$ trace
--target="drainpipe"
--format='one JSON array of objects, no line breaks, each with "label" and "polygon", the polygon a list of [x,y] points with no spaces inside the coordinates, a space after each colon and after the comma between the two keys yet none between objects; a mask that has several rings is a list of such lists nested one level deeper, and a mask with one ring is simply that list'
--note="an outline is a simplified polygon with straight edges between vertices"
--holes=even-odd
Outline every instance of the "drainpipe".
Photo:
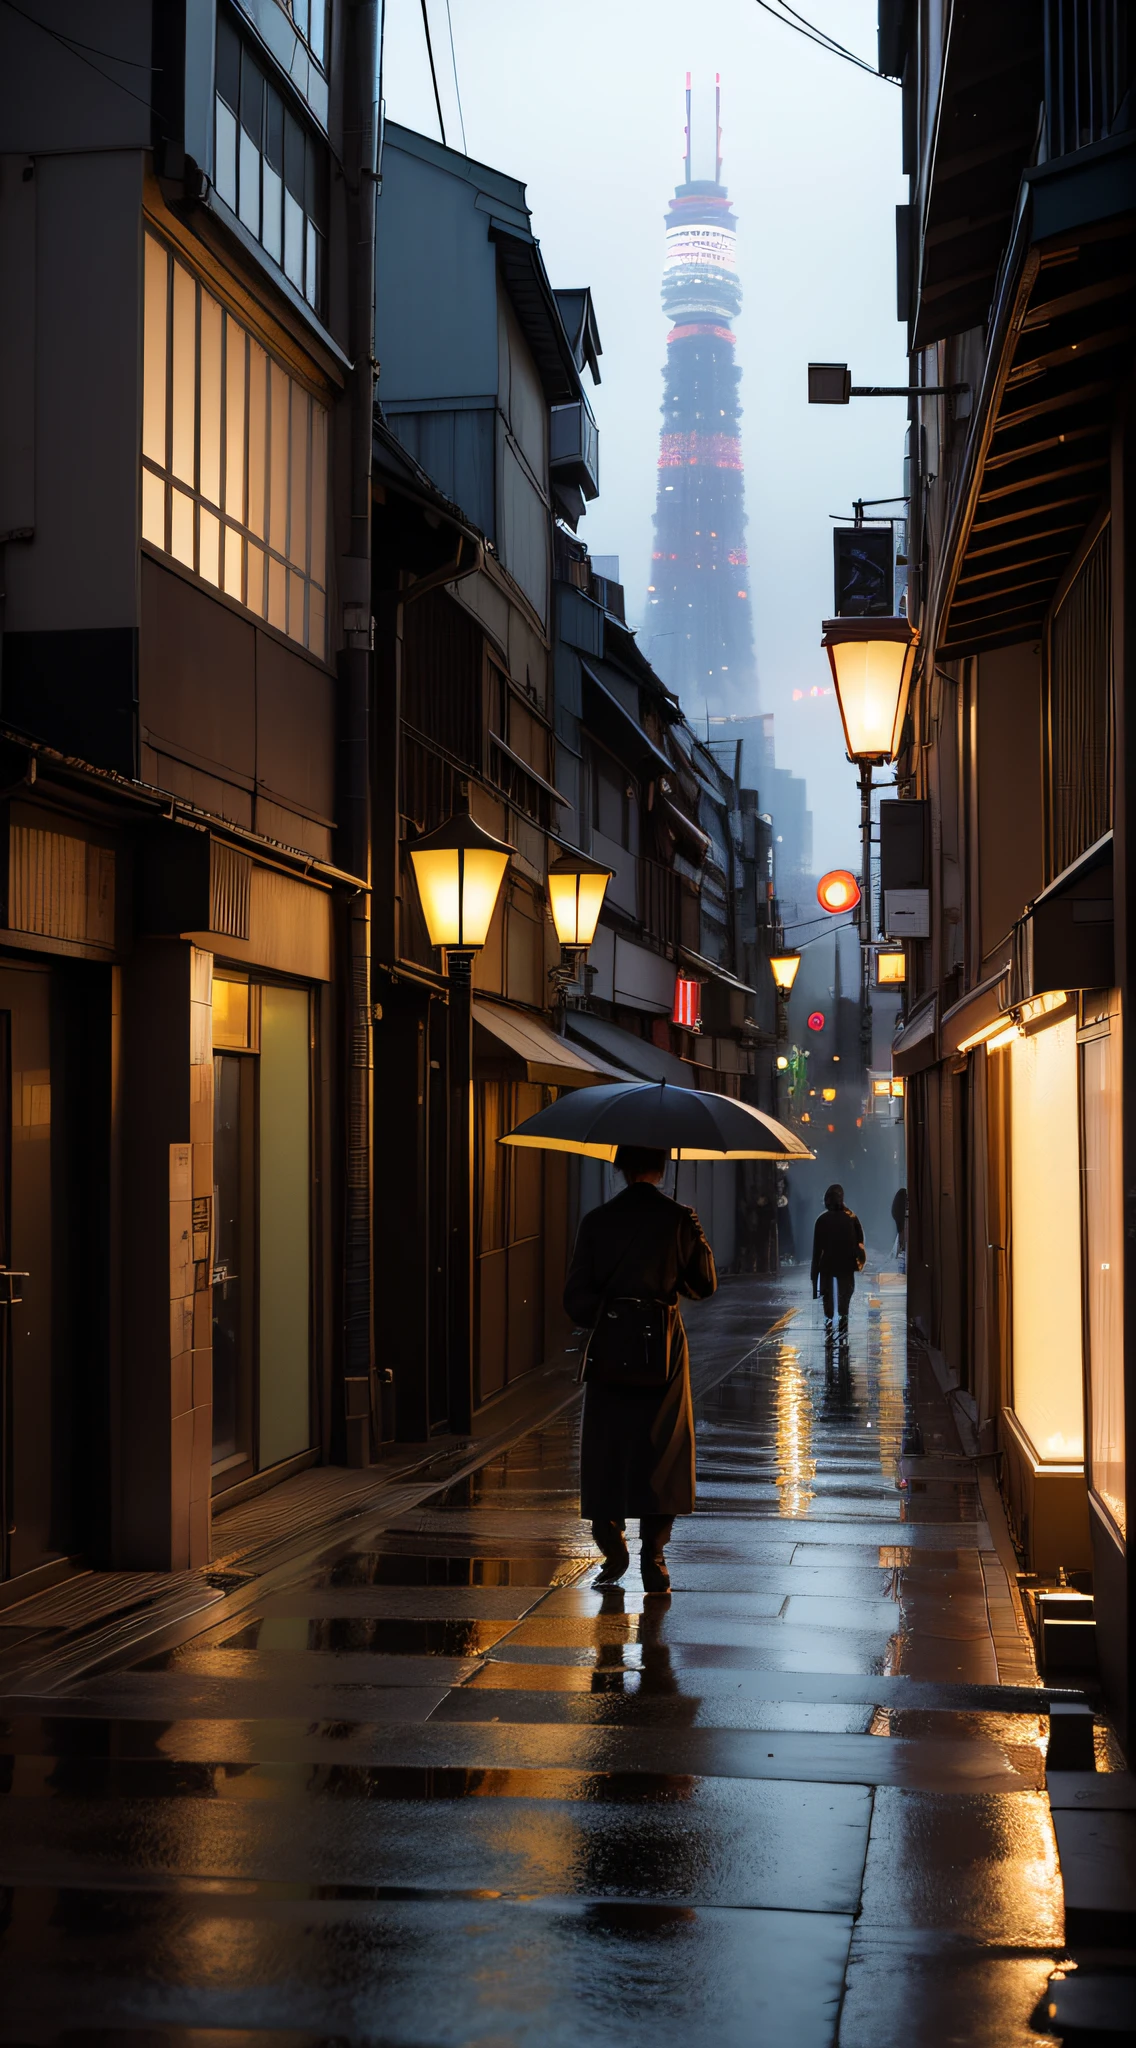
[{"label": "drainpipe", "polygon": [[370,722],[373,681],[373,632],[371,574],[371,489],[374,386],[375,220],[377,153],[378,0],[351,0],[346,24],[344,134],[351,373],[348,387],[350,507],[347,550],[340,563],[344,642],[340,658],[340,828],[349,852],[340,862],[364,883],[347,901],[346,940],[342,1329],[345,1450],[349,1466],[366,1466],[375,1458],[383,1436],[374,1361],[373,1246],[371,931],[372,864]]}]

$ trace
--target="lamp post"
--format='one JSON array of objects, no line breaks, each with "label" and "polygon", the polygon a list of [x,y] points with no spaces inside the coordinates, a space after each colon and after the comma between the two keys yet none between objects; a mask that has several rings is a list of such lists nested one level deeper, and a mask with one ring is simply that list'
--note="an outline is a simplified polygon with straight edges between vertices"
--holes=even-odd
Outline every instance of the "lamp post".
[{"label": "lamp post", "polygon": [[562,951],[560,963],[550,971],[559,1004],[563,1007],[567,985],[581,979],[588,949],[593,941],[607,888],[615,871],[578,851],[561,856],[548,867],[548,892],[550,912]]},{"label": "lamp post", "polygon": [[449,1427],[455,1433],[467,1433],[472,1426],[474,1331],[474,1129],[472,1011],[472,967],[475,956],[484,947],[513,848],[479,827],[465,809],[454,813],[441,827],[410,845],[409,853],[431,944],[440,949],[449,986],[450,1171],[451,1175],[448,1329],[449,1341]]},{"label": "lamp post", "polygon": [[840,617],[824,622],[822,644],[828,653],[849,759],[858,765],[860,779],[862,863],[860,909],[861,963],[861,1040],[866,1064],[870,1063],[871,1013],[870,1004],[870,948],[873,940],[870,885],[872,768],[894,760],[899,749],[919,634],[904,615],[889,617]]}]

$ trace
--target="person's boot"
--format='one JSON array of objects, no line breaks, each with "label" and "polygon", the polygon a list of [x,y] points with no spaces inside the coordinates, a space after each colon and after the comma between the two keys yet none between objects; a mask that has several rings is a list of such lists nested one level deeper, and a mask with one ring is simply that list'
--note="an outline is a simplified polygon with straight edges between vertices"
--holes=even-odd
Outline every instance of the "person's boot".
[{"label": "person's boot", "polygon": [[613,1522],[604,1524],[592,1523],[593,1538],[604,1553],[604,1564],[592,1584],[600,1587],[619,1584],[629,1567],[630,1556],[623,1528]]},{"label": "person's boot", "polygon": [[648,1594],[664,1594],[670,1591],[670,1578],[665,1559],[665,1549],[672,1532],[673,1518],[664,1516],[640,1518],[641,1574],[644,1592]]},{"label": "person's boot", "polygon": [[663,1551],[659,1550],[652,1554],[645,1546],[641,1553],[641,1576],[645,1594],[662,1594],[669,1593],[671,1589],[671,1582]]}]

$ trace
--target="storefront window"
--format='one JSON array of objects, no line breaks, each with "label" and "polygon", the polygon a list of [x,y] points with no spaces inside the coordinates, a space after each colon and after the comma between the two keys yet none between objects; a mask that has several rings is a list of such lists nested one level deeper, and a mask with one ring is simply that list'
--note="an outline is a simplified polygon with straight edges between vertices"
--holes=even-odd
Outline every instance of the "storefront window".
[{"label": "storefront window", "polygon": [[1126,1534],[1122,1298],[1121,1067],[1120,1018],[1114,1014],[1108,1031],[1081,1046],[1085,1273],[1090,1425],[1090,1485],[1123,1538]]},{"label": "storefront window", "polygon": [[215,1260],[213,1274],[213,1452],[215,1489],[222,1490],[307,1450],[311,1442],[311,1089],[311,1015],[308,989],[257,982],[224,967],[213,975]]},{"label": "storefront window", "polygon": [[1013,1409],[1039,1461],[1079,1464],[1084,1454],[1082,1364],[1081,1244],[1076,1021],[1072,1016],[1030,1036],[1015,1038],[1011,1051],[1011,1207],[1013,1367]]}]

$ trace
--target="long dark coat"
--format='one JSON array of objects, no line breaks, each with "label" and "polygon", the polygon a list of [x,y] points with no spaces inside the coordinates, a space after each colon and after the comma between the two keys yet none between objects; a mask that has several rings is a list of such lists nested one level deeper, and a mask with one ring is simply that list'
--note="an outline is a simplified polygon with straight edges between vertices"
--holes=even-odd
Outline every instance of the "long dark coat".
[{"label": "long dark coat", "polygon": [[712,1250],[693,1211],[671,1200],[649,1182],[634,1182],[615,1198],[582,1218],[564,1294],[564,1306],[577,1325],[592,1326],[611,1278],[618,1275],[617,1293],[665,1300],[669,1305],[671,1374],[663,1390],[622,1388],[596,1383],[586,1385],[581,1444],[581,1514],[594,1521],[692,1513],[695,1490],[694,1435],[687,1338],[678,1305],[679,1298],[702,1299],[716,1291],[717,1278]]}]

